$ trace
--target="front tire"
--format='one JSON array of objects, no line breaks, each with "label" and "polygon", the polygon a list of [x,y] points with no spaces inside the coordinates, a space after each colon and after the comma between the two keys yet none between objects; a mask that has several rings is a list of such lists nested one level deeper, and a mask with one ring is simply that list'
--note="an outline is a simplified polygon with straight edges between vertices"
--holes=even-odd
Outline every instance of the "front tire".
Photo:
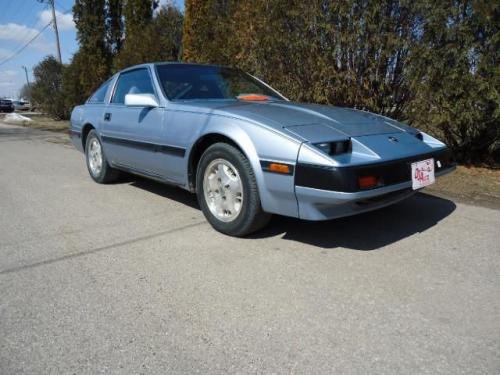
[{"label": "front tire", "polygon": [[95,130],[91,130],[88,135],[86,141],[85,153],[87,166],[90,175],[95,182],[103,184],[112,182],[117,179],[119,172],[115,169],[111,168],[105,156],[100,139],[99,139]]},{"label": "front tire", "polygon": [[254,173],[249,161],[237,148],[225,143],[216,143],[208,148],[203,154],[198,165],[196,179],[196,190],[199,204],[207,220],[219,232],[233,236],[242,237],[260,229],[268,223],[271,215],[262,210],[257,184]]}]

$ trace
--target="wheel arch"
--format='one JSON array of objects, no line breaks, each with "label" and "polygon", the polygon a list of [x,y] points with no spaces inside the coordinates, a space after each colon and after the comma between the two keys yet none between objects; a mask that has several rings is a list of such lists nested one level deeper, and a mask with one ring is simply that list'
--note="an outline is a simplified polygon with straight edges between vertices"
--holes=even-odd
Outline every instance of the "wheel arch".
[{"label": "wheel arch", "polygon": [[87,123],[83,125],[81,133],[81,138],[83,150],[85,151],[87,137],[91,130],[95,130],[96,128],[91,123]]},{"label": "wheel arch", "polygon": [[[252,167],[257,183],[261,205],[265,212],[283,214],[288,216],[297,217],[298,213],[297,203],[294,190],[294,181],[293,176],[264,173],[261,164],[261,156],[277,154],[277,160],[295,162],[298,151],[298,144],[289,145],[290,140],[284,137],[272,138],[268,129],[234,119],[220,119],[216,122],[209,122],[189,148],[185,168],[186,181],[184,186],[192,192],[196,192],[196,168],[202,154],[211,144],[221,141],[231,144],[243,153]],[[276,149],[281,151],[276,154]]]},{"label": "wheel arch", "polygon": [[199,162],[205,150],[215,143],[224,143],[229,144],[236,148],[246,156],[250,161],[249,155],[245,151],[241,145],[237,143],[234,139],[224,134],[216,132],[210,132],[202,136],[195,142],[191,148],[188,159],[188,168],[187,173],[188,183],[188,187],[191,192],[196,192],[196,173]]}]

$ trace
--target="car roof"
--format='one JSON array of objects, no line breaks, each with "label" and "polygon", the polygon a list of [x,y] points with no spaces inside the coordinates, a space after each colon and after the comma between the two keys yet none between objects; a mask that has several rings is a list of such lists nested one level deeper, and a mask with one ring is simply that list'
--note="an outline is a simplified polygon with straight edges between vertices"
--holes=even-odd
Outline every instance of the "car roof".
[{"label": "car roof", "polygon": [[196,63],[188,63],[173,61],[167,61],[163,62],[152,62],[134,65],[126,68],[119,72],[123,72],[140,68],[162,65],[180,65],[198,67],[196,66],[215,67],[225,67],[221,65],[212,64]]}]

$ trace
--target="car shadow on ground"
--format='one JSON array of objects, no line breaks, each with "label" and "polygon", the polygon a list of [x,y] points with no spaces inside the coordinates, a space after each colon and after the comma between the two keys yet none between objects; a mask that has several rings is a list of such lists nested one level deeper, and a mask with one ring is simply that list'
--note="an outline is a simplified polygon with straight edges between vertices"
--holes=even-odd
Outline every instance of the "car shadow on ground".
[{"label": "car shadow on ground", "polygon": [[[289,240],[328,249],[340,247],[356,250],[375,250],[426,230],[430,228],[449,215],[457,208],[452,201],[423,193],[420,193],[406,200],[386,208],[371,212],[350,217],[322,222],[309,222],[275,215],[266,228],[241,240],[243,241],[280,236],[285,240]],[[175,200],[195,209],[199,209],[195,195],[179,188],[173,187],[136,177],[124,177],[115,183],[127,183],[132,186],[166,198]],[[165,232],[141,237],[74,254],[70,253],[58,258],[45,260],[31,264],[0,270],[0,275],[15,272],[107,250],[112,248],[173,232],[167,229]],[[199,226],[198,222],[189,224],[183,228]]]},{"label": "car shadow on ground", "polygon": [[125,175],[116,182],[119,183],[129,183],[131,186],[142,189],[151,193],[159,195],[166,198],[174,200],[185,205],[199,210],[200,208],[198,204],[196,195],[192,194],[185,190],[177,187],[168,185],[143,178],[129,175]]},{"label": "car shadow on ground", "polygon": [[[262,230],[246,237],[246,240],[279,236],[283,239],[298,242],[323,248],[332,248],[341,247],[356,250],[375,250],[405,238],[424,231],[432,227],[451,214],[456,208],[455,203],[450,200],[424,193],[417,193],[416,195],[388,207],[354,216],[326,221],[314,222],[274,215],[269,224]],[[133,186],[181,203],[193,208],[199,209],[196,196],[184,190],[136,177],[126,177],[120,182],[128,182]]]},{"label": "car shadow on ground", "polygon": [[332,248],[341,247],[356,250],[375,250],[431,228],[452,213],[456,208],[455,202],[424,193],[419,193],[396,204],[377,210],[353,216],[326,221],[316,222],[306,221],[274,215],[268,226],[261,231],[250,236],[250,238],[260,238],[279,235],[284,239],[304,243],[323,248]]},{"label": "car shadow on ground", "polygon": [[[456,205],[450,200],[423,193],[418,193],[412,197],[388,207],[358,215],[333,220],[312,222],[274,215],[269,224],[262,230],[247,237],[247,239],[265,238],[279,236],[284,239],[303,243],[324,248],[331,248],[342,247],[357,250],[375,250],[405,238],[424,231],[432,227],[448,216],[456,209]],[[200,209],[195,195],[181,189],[165,185],[144,179],[129,176],[131,185],[179,202],[193,208]]]}]

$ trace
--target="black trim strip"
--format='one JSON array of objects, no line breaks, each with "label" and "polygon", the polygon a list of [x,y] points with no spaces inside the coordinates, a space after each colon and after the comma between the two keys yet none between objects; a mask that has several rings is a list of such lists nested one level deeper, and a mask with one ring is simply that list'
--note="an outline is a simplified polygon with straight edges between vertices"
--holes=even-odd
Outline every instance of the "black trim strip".
[{"label": "black trim strip", "polygon": [[81,131],[76,130],[72,129],[70,129],[69,132],[70,136],[75,136],[79,138],[81,138]]},{"label": "black trim strip", "polygon": [[[295,177],[295,185],[325,190],[344,192],[355,192],[360,191],[358,184],[358,177],[367,176],[376,176],[379,180],[379,184],[375,188],[397,184],[411,180],[411,163],[420,160],[435,158],[435,172],[446,170],[454,165],[450,151],[447,149],[402,159],[372,164],[356,166],[334,167],[330,167],[301,163],[296,164]],[[441,167],[437,167],[437,161],[440,161]]]},{"label": "black trim strip", "polygon": [[156,180],[162,181],[165,179],[161,175],[152,171],[133,168],[124,164],[119,163],[115,163],[114,162],[113,167],[135,174],[138,174],[145,177],[152,178]]},{"label": "black trim strip", "polygon": [[113,137],[107,136],[100,136],[103,142],[111,143],[115,144],[153,152],[160,152],[162,153],[180,157],[185,157],[186,149],[181,147],[150,143],[146,142],[139,141]]},{"label": "black trim strip", "polygon": [[[293,175],[294,173],[294,169],[295,169],[293,164],[284,163],[279,161],[261,160],[260,161],[261,167],[264,172],[279,174],[286,175]],[[287,165],[289,169],[289,173],[282,173],[270,170],[270,164],[272,164],[273,163]]]}]

